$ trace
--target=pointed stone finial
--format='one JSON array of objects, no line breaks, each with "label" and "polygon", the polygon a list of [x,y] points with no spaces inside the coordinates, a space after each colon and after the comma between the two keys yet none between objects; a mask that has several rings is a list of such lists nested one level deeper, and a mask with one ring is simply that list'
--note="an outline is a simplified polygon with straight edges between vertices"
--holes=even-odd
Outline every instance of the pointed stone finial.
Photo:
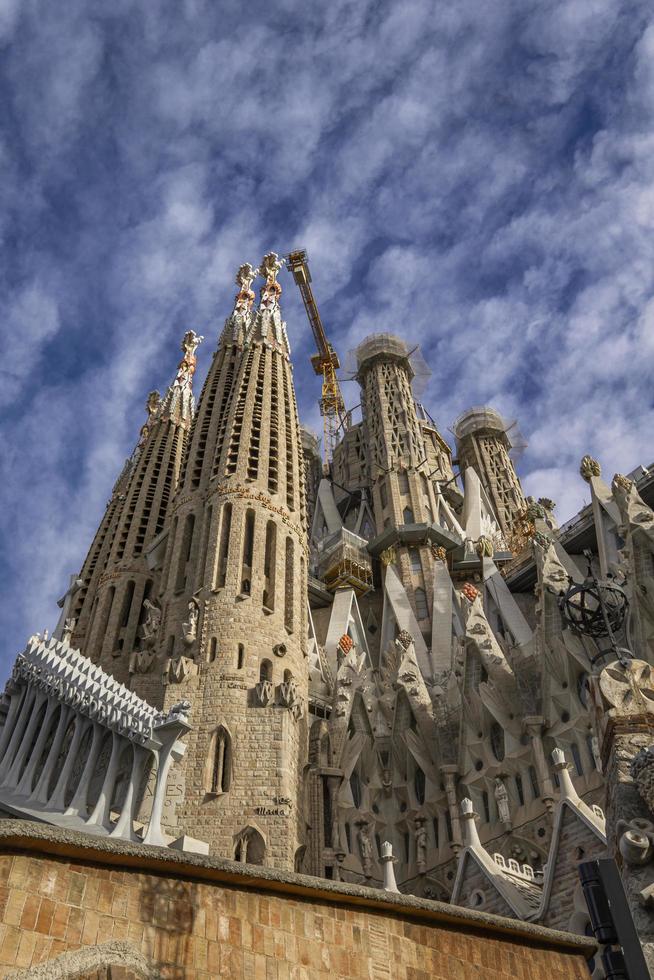
[{"label": "pointed stone finial", "polygon": [[588,454],[582,457],[579,471],[582,478],[589,483],[593,477],[599,477],[601,474],[601,468],[599,462]]},{"label": "pointed stone finial", "polygon": [[149,417],[155,414],[161,402],[161,395],[157,390],[153,390],[148,395],[145,406]]},{"label": "pointed stone finial", "polygon": [[551,756],[554,767],[558,774],[560,791],[562,799],[569,799],[576,800],[578,795],[573,785],[565,755],[562,749],[557,747],[552,751]]},{"label": "pointed stone finial", "polygon": [[634,482],[623,474],[615,473],[613,480],[613,485],[628,493],[631,491],[634,486]]},{"label": "pointed stone finial", "polygon": [[471,846],[480,845],[476,821],[477,813],[475,812],[473,803],[470,798],[464,798],[461,802],[460,806],[463,822],[464,842],[466,846]]},{"label": "pointed stone finial", "polygon": [[178,371],[174,384],[180,386],[186,384],[190,385],[196,369],[197,358],[195,352],[200,343],[204,340],[204,337],[196,334],[192,329],[184,334],[181,344],[181,349],[183,353],[183,357],[178,366]]},{"label": "pointed stone finial", "polygon": [[284,265],[284,261],[278,258],[277,252],[270,252],[263,257],[258,272],[265,279],[267,284],[276,283],[278,273]]},{"label": "pointed stone finial", "polygon": [[479,558],[482,559],[485,557],[492,558],[494,553],[494,546],[492,541],[487,535],[481,535],[475,543],[475,550]]},{"label": "pointed stone finial", "polygon": [[399,893],[396,881],[393,865],[396,860],[393,856],[392,845],[389,841],[382,842],[380,859],[383,865],[383,886],[384,890],[395,893]]}]

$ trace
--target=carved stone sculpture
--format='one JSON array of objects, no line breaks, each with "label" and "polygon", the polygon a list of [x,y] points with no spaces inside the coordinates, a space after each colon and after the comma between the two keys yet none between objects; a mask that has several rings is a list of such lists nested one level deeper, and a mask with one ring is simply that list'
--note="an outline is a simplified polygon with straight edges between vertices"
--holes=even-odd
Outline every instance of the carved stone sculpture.
[{"label": "carved stone sculpture", "polygon": [[646,804],[650,812],[654,816],[654,746],[649,746],[646,748],[642,748],[632,761],[630,768],[631,775],[635,782],[639,793],[641,797]]},{"label": "carved stone sculpture", "polygon": [[424,818],[418,818],[416,821],[415,833],[416,853],[416,859],[417,869],[420,874],[424,874],[426,870],[426,863],[428,843],[428,837]]},{"label": "carved stone sculpture", "polygon": [[153,644],[161,623],[162,616],[162,612],[157,602],[146,598],[143,602],[143,606],[146,610],[146,616],[141,628],[142,637],[146,645],[149,646]]},{"label": "carved stone sculpture", "polygon": [[182,624],[182,629],[184,642],[188,645],[192,645],[195,641],[197,637],[197,629],[199,614],[199,610],[196,600],[191,600],[188,605],[188,620]]},{"label": "carved stone sculpture", "polygon": [[494,794],[498,809],[499,818],[502,823],[506,825],[511,825],[511,817],[508,793],[504,784],[501,778],[496,777],[495,780]]},{"label": "carved stone sculpture", "polygon": [[166,719],[168,721],[176,720],[174,721],[187,722],[188,720],[188,715],[191,709],[191,702],[185,699],[172,706],[168,712]]},{"label": "carved stone sculpture", "polygon": [[255,689],[258,703],[264,707],[272,703],[274,699],[274,686],[272,681],[268,680],[263,680],[256,684]]},{"label": "carved stone sculpture", "polygon": [[599,477],[601,474],[601,468],[599,462],[589,455],[584,455],[581,461],[579,471],[581,476],[587,483],[594,477]]},{"label": "carved stone sculpture", "polygon": [[372,847],[370,839],[368,824],[364,822],[359,823],[358,839],[363,871],[366,877],[370,876],[372,869]]}]

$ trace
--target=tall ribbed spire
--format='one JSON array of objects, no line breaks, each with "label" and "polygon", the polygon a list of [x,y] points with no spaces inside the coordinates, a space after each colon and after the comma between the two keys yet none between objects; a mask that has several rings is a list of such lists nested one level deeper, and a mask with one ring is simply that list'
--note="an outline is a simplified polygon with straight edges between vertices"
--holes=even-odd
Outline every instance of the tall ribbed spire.
[{"label": "tall ribbed spire", "polygon": [[136,447],[117,483],[105,517],[97,533],[80,575],[84,582],[75,601],[73,643],[81,647],[86,655],[99,662],[122,681],[126,681],[130,654],[140,646],[139,625],[143,600],[154,594],[154,580],[144,556],[150,544],[164,529],[168,507],[177,484],[187,437],[194,411],[192,380],[196,365],[195,351],[203,338],[188,330],[182,341],[181,348],[183,354],[175,377],[162,399],[156,390],[149,393],[146,403],[147,418],[141,429]]}]

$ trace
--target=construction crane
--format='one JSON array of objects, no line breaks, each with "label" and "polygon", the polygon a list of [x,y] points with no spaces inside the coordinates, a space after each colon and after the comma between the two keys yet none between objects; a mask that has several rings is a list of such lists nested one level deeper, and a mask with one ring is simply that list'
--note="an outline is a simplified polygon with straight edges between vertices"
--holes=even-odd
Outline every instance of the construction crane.
[{"label": "construction crane", "polygon": [[339,428],[346,428],[346,413],[344,401],[335,371],[341,366],[338,355],[327,338],[311,287],[311,275],[309,269],[307,252],[303,249],[297,249],[286,255],[286,265],[299,288],[318,351],[310,359],[315,373],[322,376],[322,394],[320,402],[320,410],[323,417],[324,436],[323,445],[323,468],[328,469],[338,437]]}]

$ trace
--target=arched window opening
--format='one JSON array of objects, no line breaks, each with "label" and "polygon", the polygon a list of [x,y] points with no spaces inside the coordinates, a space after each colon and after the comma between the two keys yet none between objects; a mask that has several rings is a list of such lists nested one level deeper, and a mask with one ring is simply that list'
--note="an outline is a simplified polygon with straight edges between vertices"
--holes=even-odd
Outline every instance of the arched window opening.
[{"label": "arched window opening", "polygon": [[448,842],[452,842],[453,838],[452,825],[451,816],[448,809],[445,813],[445,818],[446,830],[447,838]]},{"label": "arched window opening", "polygon": [[330,766],[331,757],[330,738],[327,732],[322,737],[320,743],[320,762],[321,766],[326,768]]},{"label": "arched window opening", "polygon": [[360,778],[358,773],[355,769],[350,776],[350,787],[355,808],[359,808],[361,806],[362,798],[362,791]]},{"label": "arched window opening", "polygon": [[264,579],[263,602],[264,609],[273,612],[275,607],[275,579],[276,557],[276,536],[277,530],[274,521],[268,520],[266,528],[266,535],[264,565]]},{"label": "arched window opening", "polygon": [[239,642],[237,653],[237,669],[242,669],[244,665],[245,659],[245,648],[243,644]]},{"label": "arched window opening", "polygon": [[490,732],[490,738],[491,748],[497,761],[503,761],[505,754],[505,746],[504,733],[503,729],[499,723],[495,722],[491,725]]},{"label": "arched window opening", "polygon": [[405,859],[407,863],[410,861],[411,853],[410,855],[411,839],[409,832],[404,832],[403,836],[403,840],[405,855]]},{"label": "arched window opening", "polygon": [[429,613],[425,591],[421,588],[417,588],[415,591],[416,616],[419,621],[429,619]]},{"label": "arched window opening", "polygon": [[403,512],[403,523],[406,525],[414,523],[414,516],[413,511],[410,507],[406,507]]},{"label": "arched window opening", "polygon": [[432,821],[432,825],[434,837],[435,848],[438,849],[440,845],[439,844],[439,817],[435,816]]},{"label": "arched window opening", "polygon": [[425,802],[426,782],[425,774],[420,767],[416,767],[414,778],[414,786],[417,802],[421,805]]},{"label": "arched window opening", "polygon": [[224,588],[226,579],[232,516],[232,504],[228,502],[223,505],[218,554],[216,581],[216,588]]},{"label": "arched window opening", "polygon": [[409,484],[408,473],[402,469],[398,474],[398,482],[399,492],[402,494],[407,494],[409,491]]},{"label": "arched window opening", "polygon": [[245,517],[241,579],[240,591],[242,595],[251,595],[252,579],[252,572],[254,545],[255,517],[255,513],[253,509],[249,508],[246,512]]},{"label": "arched window opening", "polygon": [[352,853],[352,840],[351,827],[349,823],[345,823],[344,825],[346,841],[348,853]]},{"label": "arched window opening", "polygon": [[534,766],[529,766],[529,773],[531,786],[534,799],[539,799],[541,794],[537,774]]},{"label": "arched window opening", "polygon": [[273,670],[272,666],[272,662],[268,659],[262,660],[260,665],[259,680],[260,682],[269,681],[271,682],[273,678],[272,672]]},{"label": "arched window opening", "polygon": [[176,593],[182,591],[186,588],[192,546],[195,523],[195,514],[188,514],[185,520],[180,550],[175,589]]},{"label": "arched window opening", "polygon": [[524,791],[522,779],[521,775],[516,775],[515,780],[516,790],[520,805],[525,805]]},{"label": "arched window opening", "polygon": [[482,800],[483,810],[485,822],[490,822],[490,813],[489,796],[488,792],[484,790],[482,794]]},{"label": "arched window opening", "polygon": [[322,782],[323,822],[323,831],[324,847],[330,847],[333,845],[332,818],[332,802],[327,779],[323,778]]},{"label": "arched window opening", "polygon": [[285,627],[289,633],[293,631],[294,627],[294,584],[293,580],[294,572],[294,544],[292,538],[287,537],[285,551],[285,614],[284,619]]},{"label": "arched window opening", "polygon": [[588,735],[586,738],[586,744],[589,756],[593,763],[593,767],[597,769],[599,768],[597,764],[596,756],[594,739],[592,735]]},{"label": "arched window opening", "polygon": [[200,574],[200,582],[197,583],[197,587],[205,584],[205,578],[209,573],[208,569],[211,567],[207,565],[209,550],[209,546],[213,513],[213,506],[209,506],[204,517],[204,524],[202,544],[200,555],[202,560],[202,564]]},{"label": "arched window opening", "polygon": [[409,555],[410,567],[412,572],[421,572],[422,568],[420,554],[417,548],[409,548]]},{"label": "arched window opening", "polygon": [[583,766],[580,751],[577,743],[572,743],[571,747],[571,751],[576,771],[579,776],[583,776],[584,774]]},{"label": "arched window opening", "polygon": [[382,509],[386,508],[388,503],[388,497],[386,485],[385,481],[381,481],[379,485],[380,503]]},{"label": "arched window opening", "polygon": [[104,606],[99,624],[98,633],[98,646],[102,646],[106,638],[107,628],[113,605],[116,590],[115,586],[111,586],[108,591],[104,602]]},{"label": "arched window opening", "polygon": [[175,635],[170,635],[168,639],[167,650],[166,652],[169,659],[172,659],[174,655],[175,643]]},{"label": "arched window opening", "polygon": [[215,636],[211,638],[209,646],[209,654],[208,659],[210,663],[215,662],[217,654],[217,639]]},{"label": "arched window opening", "polygon": [[124,628],[128,626],[135,588],[135,582],[129,579],[124,597],[121,611],[120,628]]},{"label": "arched window opening", "polygon": [[239,862],[259,865],[263,864],[265,853],[265,843],[260,833],[255,828],[247,827],[237,835],[234,853],[234,859]]},{"label": "arched window opening", "polygon": [[219,726],[212,736],[210,757],[212,761],[209,792],[215,796],[229,791],[231,779],[231,738],[224,726]]}]

